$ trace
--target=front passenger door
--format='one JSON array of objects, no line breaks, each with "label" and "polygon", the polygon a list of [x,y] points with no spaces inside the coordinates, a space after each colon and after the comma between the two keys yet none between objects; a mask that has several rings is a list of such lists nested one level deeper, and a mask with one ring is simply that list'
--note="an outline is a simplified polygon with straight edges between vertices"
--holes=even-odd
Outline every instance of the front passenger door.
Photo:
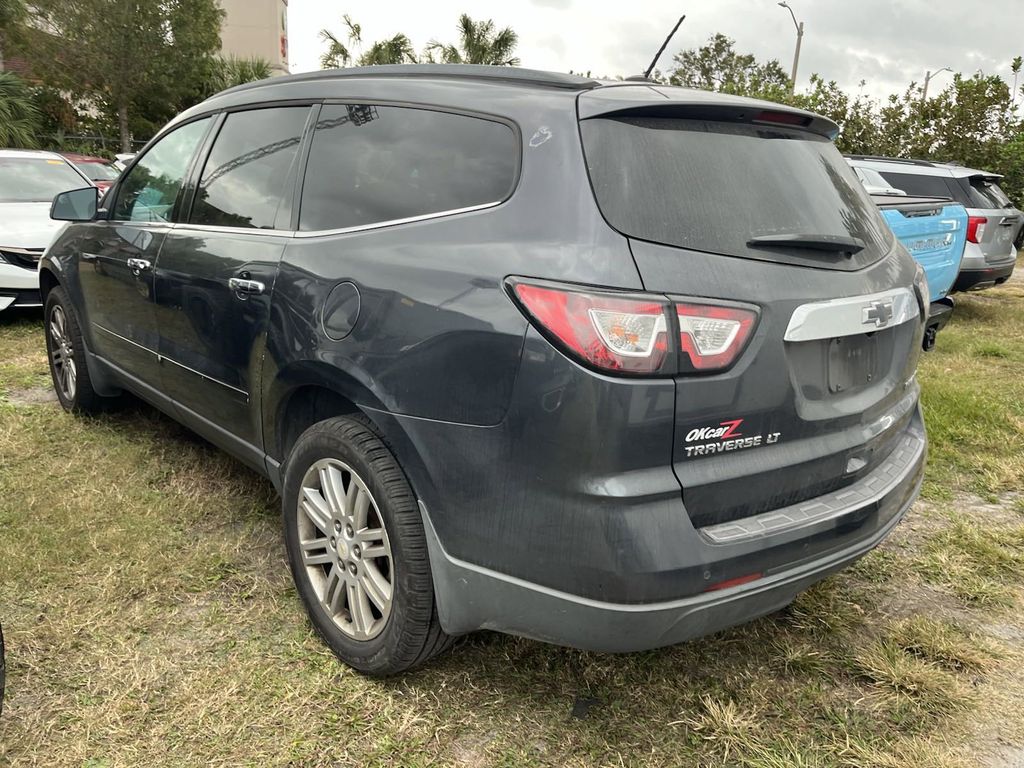
[{"label": "front passenger door", "polygon": [[282,253],[291,236],[291,203],[302,139],[311,107],[287,105],[226,114],[199,175],[190,212],[185,212],[162,246],[156,278],[157,318],[164,390],[181,406],[179,416],[195,430],[260,468],[262,427],[258,406],[259,381],[272,291]]},{"label": "front passenger door", "polygon": [[118,184],[114,205],[105,219],[98,219],[83,228],[80,250],[79,279],[94,352],[146,385],[158,387],[160,380],[157,352],[158,340],[153,301],[155,266],[164,241],[171,229],[171,221],[192,161],[211,123],[211,118],[203,118],[176,128],[158,140],[132,167]]}]

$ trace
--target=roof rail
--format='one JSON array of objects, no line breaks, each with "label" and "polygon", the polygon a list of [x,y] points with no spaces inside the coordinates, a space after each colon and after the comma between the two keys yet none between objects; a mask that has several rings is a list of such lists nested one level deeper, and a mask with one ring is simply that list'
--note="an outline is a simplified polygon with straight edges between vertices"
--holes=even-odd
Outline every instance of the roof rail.
[{"label": "roof rail", "polygon": [[867,155],[849,154],[844,157],[855,160],[881,161],[928,167],[937,167],[937,164],[931,161],[903,158],[897,158],[873,155]]},{"label": "roof rail", "polygon": [[222,93],[231,93],[292,82],[305,82],[363,77],[384,78],[414,78],[457,79],[499,82],[569,90],[586,90],[602,85],[598,80],[576,75],[521,68],[520,67],[462,64],[406,64],[402,65],[379,65],[325,70],[271,78],[239,85]]}]

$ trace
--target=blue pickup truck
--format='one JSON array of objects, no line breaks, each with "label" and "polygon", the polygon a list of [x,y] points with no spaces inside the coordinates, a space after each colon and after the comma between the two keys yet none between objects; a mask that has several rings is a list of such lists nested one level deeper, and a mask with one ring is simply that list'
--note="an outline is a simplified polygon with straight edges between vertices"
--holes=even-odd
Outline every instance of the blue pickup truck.
[{"label": "blue pickup truck", "polygon": [[967,237],[968,214],[963,205],[947,199],[890,195],[872,195],[884,218],[898,239],[925,270],[931,301],[928,323],[924,340],[924,350],[929,350],[934,346],[936,334],[946,325],[953,311],[953,301],[948,295],[959,272]]}]

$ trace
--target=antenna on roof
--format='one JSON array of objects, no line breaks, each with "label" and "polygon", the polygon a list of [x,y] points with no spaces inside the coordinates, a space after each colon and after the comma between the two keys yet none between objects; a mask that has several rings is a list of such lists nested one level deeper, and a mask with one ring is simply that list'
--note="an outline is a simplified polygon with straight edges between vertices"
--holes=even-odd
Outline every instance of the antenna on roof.
[{"label": "antenna on roof", "polygon": [[684,13],[675,25],[657,52],[654,58],[644,73],[644,79],[649,78],[656,65],[658,60],[674,35],[686,17]]}]

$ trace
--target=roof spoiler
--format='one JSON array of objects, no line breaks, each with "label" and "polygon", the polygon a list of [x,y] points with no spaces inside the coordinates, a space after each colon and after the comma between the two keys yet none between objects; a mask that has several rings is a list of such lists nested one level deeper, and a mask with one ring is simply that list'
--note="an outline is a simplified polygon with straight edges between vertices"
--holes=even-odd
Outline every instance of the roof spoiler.
[{"label": "roof spoiler", "polygon": [[839,134],[839,126],[831,120],[811,112],[771,102],[726,94],[668,86],[630,84],[599,87],[582,93],[578,97],[578,115],[581,120],[597,117],[658,116],[748,123],[806,130],[832,140]]}]

